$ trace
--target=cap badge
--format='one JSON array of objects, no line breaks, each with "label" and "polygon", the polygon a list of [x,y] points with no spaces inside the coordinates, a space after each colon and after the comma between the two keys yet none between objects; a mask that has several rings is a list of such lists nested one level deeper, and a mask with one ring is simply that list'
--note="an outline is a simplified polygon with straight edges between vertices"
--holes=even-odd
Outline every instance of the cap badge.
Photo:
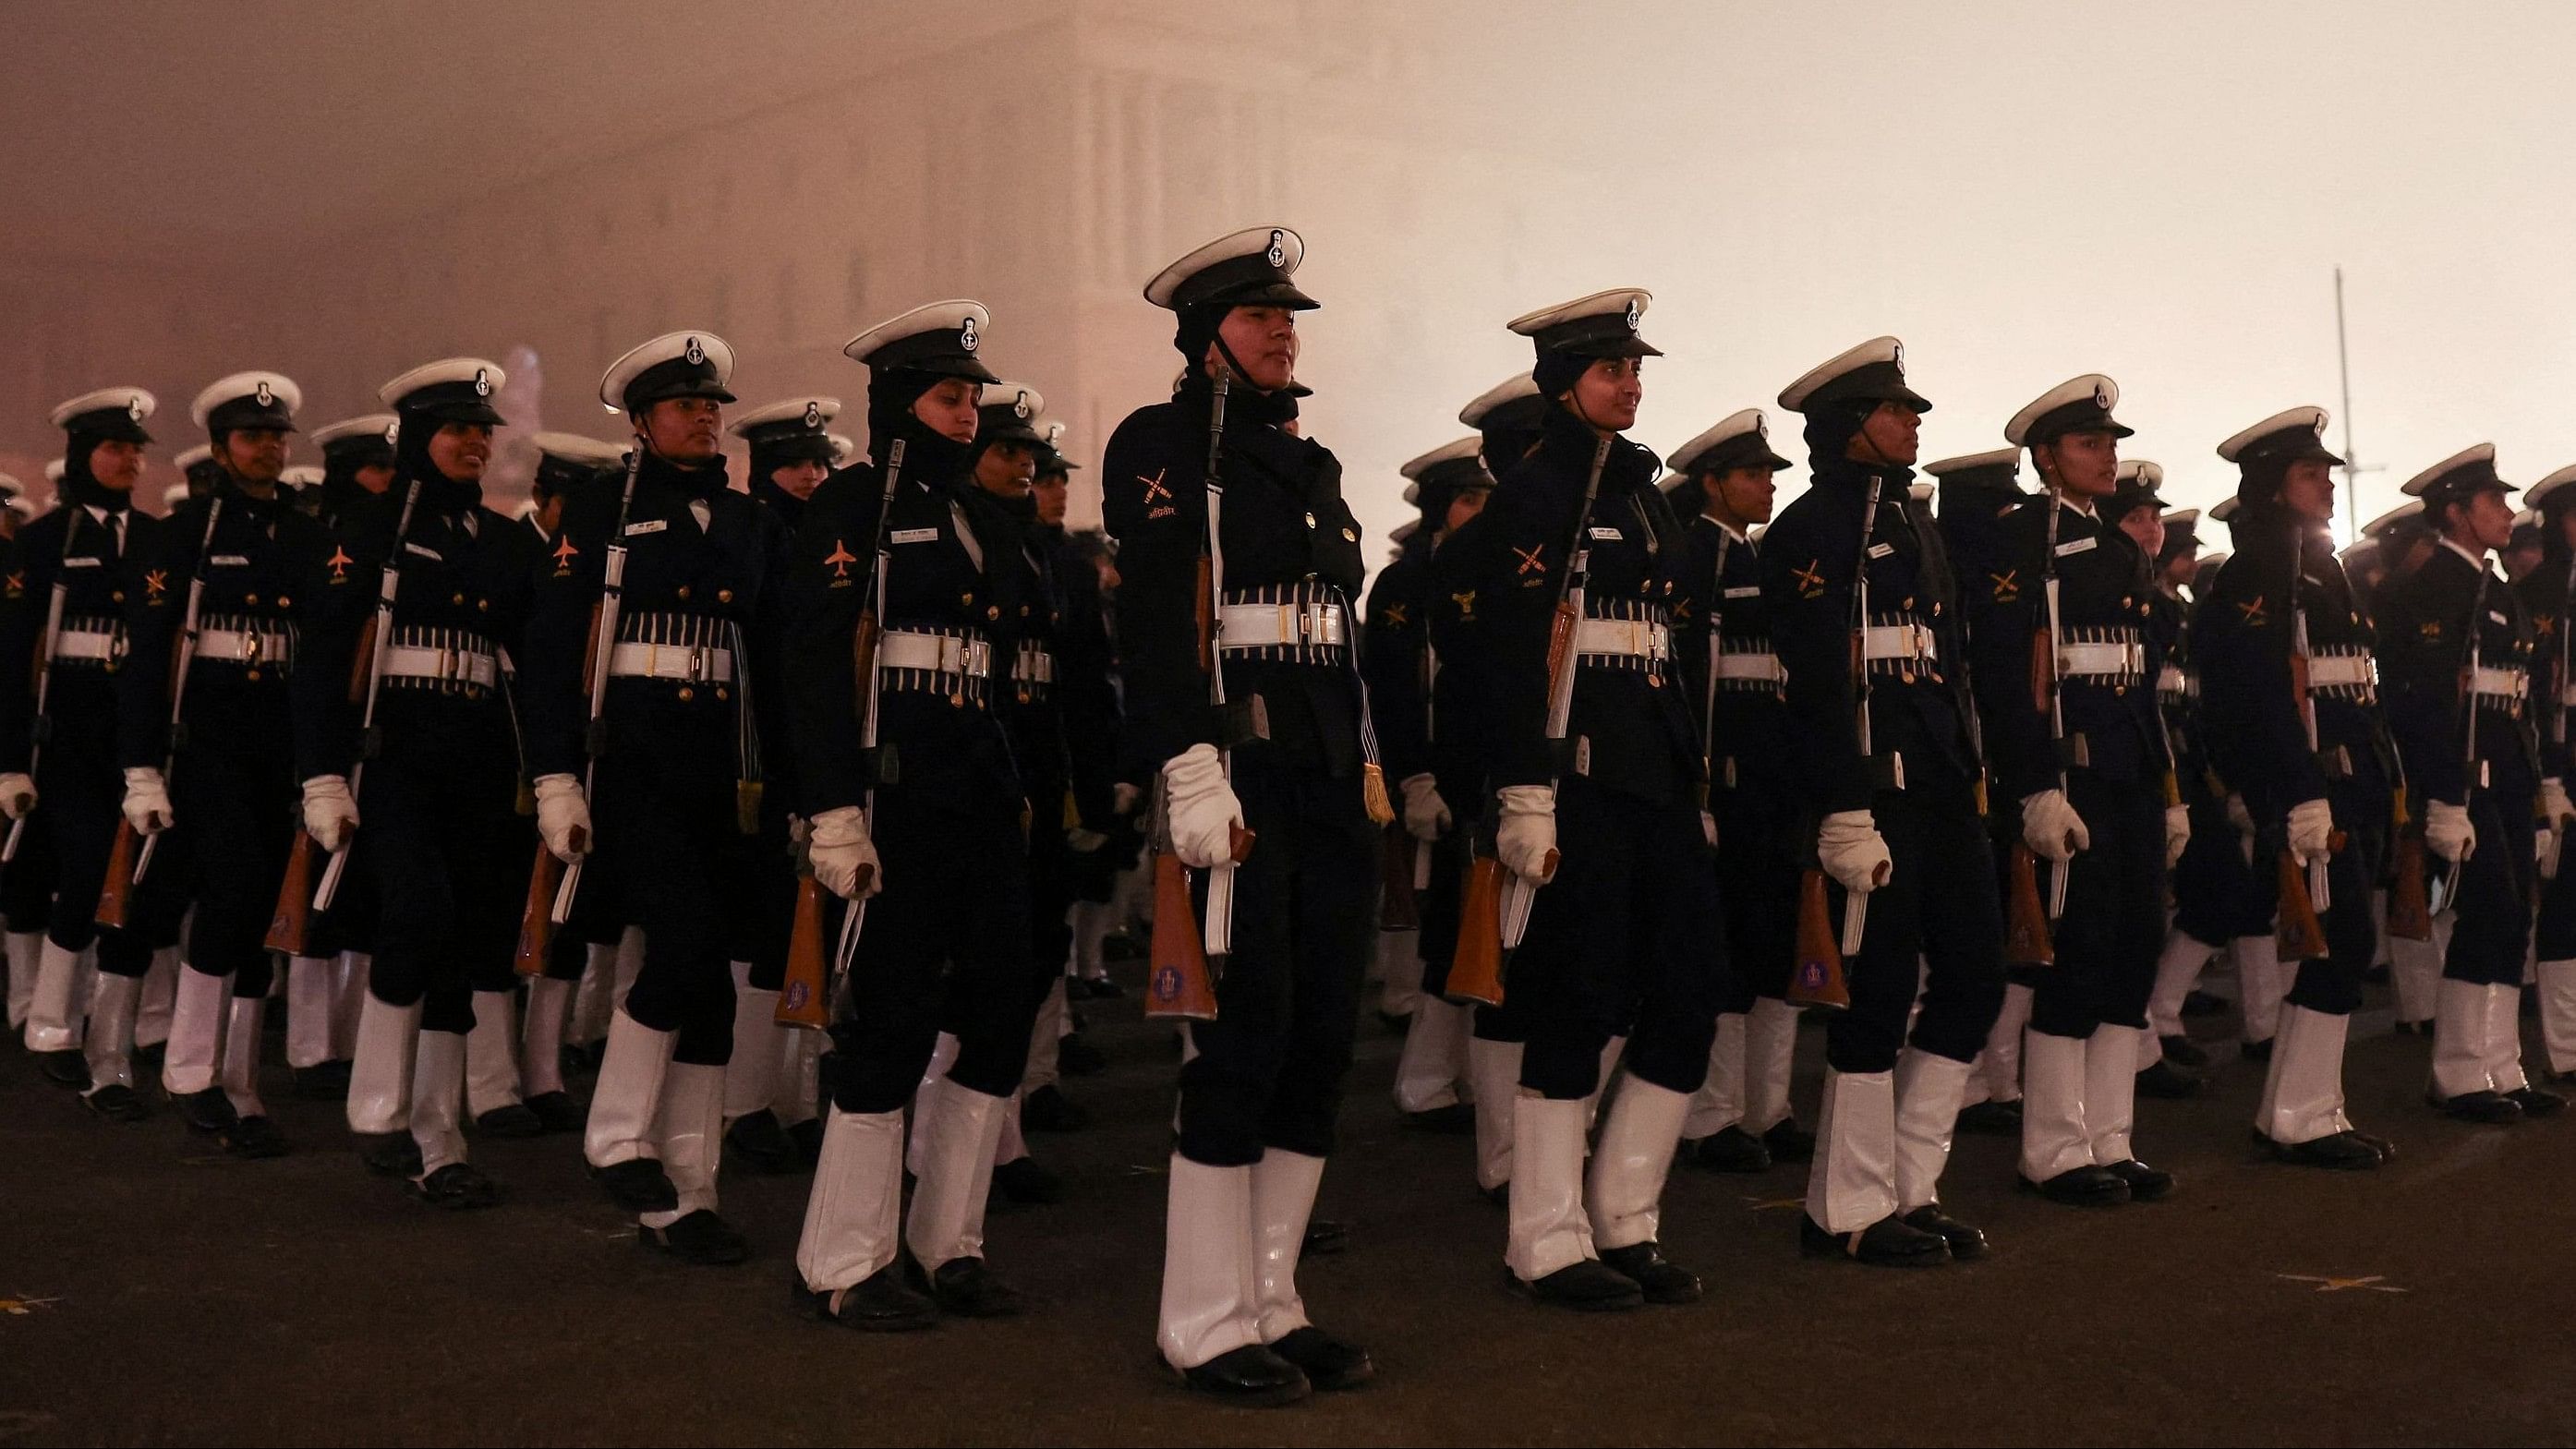
[{"label": "cap badge", "polygon": [[1901,375],[1904,362],[1904,350],[1902,341],[1891,343],[1891,363],[1898,369]]},{"label": "cap badge", "polygon": [[2312,414],[2311,423],[2314,433],[2321,438],[2325,433],[2327,426],[2327,417],[2321,408]]},{"label": "cap badge", "polygon": [[254,397],[259,406],[264,408],[274,405],[274,396],[271,385],[263,378],[256,385]]},{"label": "cap badge", "polygon": [[1284,266],[1286,254],[1284,243],[1284,233],[1282,229],[1272,228],[1269,234],[1269,244],[1265,254],[1266,261],[1274,268]]},{"label": "cap badge", "polygon": [[969,316],[962,321],[959,331],[959,345],[964,352],[971,354],[976,351],[980,341],[977,323],[973,317]]},{"label": "cap badge", "polygon": [[2096,382],[2093,391],[2093,400],[2096,407],[2105,412],[2109,412],[2114,403],[2107,383]]},{"label": "cap badge", "polygon": [[1628,302],[1624,317],[1625,326],[1632,333],[1638,332],[1641,323],[1642,311],[1640,300],[1632,296]]},{"label": "cap badge", "polygon": [[1058,422],[1049,425],[1045,436],[1047,444],[1052,448],[1057,445],[1065,432],[1065,424]]},{"label": "cap badge", "polygon": [[384,431],[384,441],[389,445],[395,444],[398,440],[399,420],[389,424]]},{"label": "cap badge", "polygon": [[489,397],[491,390],[487,368],[477,367],[472,382],[474,391],[478,397]]},{"label": "cap badge", "polygon": [[126,410],[131,420],[139,424],[146,415],[145,405],[139,396],[129,398]]},{"label": "cap badge", "polygon": [[1028,393],[1024,390],[1020,390],[1016,395],[1012,406],[1015,416],[1023,420],[1027,419],[1032,415],[1028,403]]},{"label": "cap badge", "polygon": [[1767,440],[1767,419],[1757,412],[1752,431],[1755,437]]},{"label": "cap badge", "polygon": [[818,401],[809,400],[804,413],[803,424],[807,429],[819,429],[823,424]]}]

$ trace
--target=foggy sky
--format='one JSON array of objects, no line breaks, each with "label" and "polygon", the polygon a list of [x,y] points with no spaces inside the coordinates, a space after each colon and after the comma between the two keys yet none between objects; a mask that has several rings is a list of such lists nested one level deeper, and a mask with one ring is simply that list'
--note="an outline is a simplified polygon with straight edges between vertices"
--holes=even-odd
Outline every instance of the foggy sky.
[{"label": "foggy sky", "polygon": [[[329,268],[330,243],[829,87],[850,87],[1041,10],[1145,16],[1208,52],[1207,78],[1266,63],[1259,46],[1224,47],[1229,26],[1290,41],[1327,107],[1337,75],[1402,77],[1368,121],[1386,149],[1363,157],[1319,115],[1288,114],[1299,214],[1233,219],[1298,225],[1311,243],[1306,278],[1327,309],[1306,319],[1310,432],[1342,453],[1373,534],[1400,522],[1392,466],[1457,434],[1456,408],[1529,358],[1500,324],[1518,312],[1610,285],[1655,292],[1644,333],[1661,348],[1636,436],[1663,451],[1855,341],[1895,332],[1926,395],[1925,459],[2001,446],[2002,421],[2049,385],[2088,370],[2119,379],[2129,455],[2165,464],[2170,502],[2207,506],[2233,486],[2214,443],[2278,408],[2317,402],[2340,415],[2330,268],[2347,270],[2356,435],[2364,519],[2391,506],[2405,477],[2471,443],[2493,440],[2511,482],[2576,462],[2576,420],[2558,391],[2576,363],[2576,187],[2565,63],[2576,54],[2576,8],[2560,4],[1909,3],[1570,5],[1549,2],[1042,0],[959,8],[780,0],[712,7],[661,0],[127,2],[110,25],[86,2],[15,0],[0,66],[0,284],[104,287],[163,268]],[[1335,346],[1364,308],[1421,319],[1402,355]],[[46,456],[45,399],[32,417],[0,417],[0,454]],[[1441,173],[1468,151],[1494,172],[1465,210]],[[183,392],[163,398],[169,452],[186,445]],[[0,359],[30,350],[17,318],[0,314]],[[1406,224],[1405,192],[1439,195],[1441,214]],[[101,359],[93,387],[152,373]],[[549,357],[549,368],[580,378],[608,359]],[[257,319],[220,318],[226,336],[259,335]],[[852,372],[810,384],[858,393]],[[961,123],[955,148],[990,145]]]}]

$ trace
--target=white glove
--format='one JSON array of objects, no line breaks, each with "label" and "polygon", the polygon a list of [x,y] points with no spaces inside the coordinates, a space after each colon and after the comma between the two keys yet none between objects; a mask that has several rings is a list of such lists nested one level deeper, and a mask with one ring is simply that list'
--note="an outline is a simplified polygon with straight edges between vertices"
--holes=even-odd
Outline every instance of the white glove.
[{"label": "white glove", "polygon": [[1406,777],[1400,784],[1403,801],[1403,823],[1408,834],[1423,842],[1434,842],[1453,825],[1452,814],[1437,790],[1435,778],[1427,772]]},{"label": "white glove", "polygon": [[0,773],[0,814],[13,821],[23,819],[32,812],[37,800],[37,791],[30,775],[22,773]]},{"label": "white glove", "polygon": [[1195,744],[1165,763],[1162,770],[1167,792],[1166,819],[1175,854],[1188,867],[1202,869],[1232,861],[1231,833],[1244,825],[1241,804],[1224,775],[1221,760],[1212,744]]},{"label": "white glove", "polygon": [[2231,793],[2226,797],[2225,806],[2228,822],[2242,835],[2250,837],[2255,831],[2255,826],[2247,806],[2241,794]]},{"label": "white glove", "polygon": [[359,815],[346,778],[338,774],[308,778],[302,785],[304,828],[327,850],[335,853],[345,848],[359,823]]},{"label": "white glove", "polygon": [[1142,798],[1141,792],[1137,786],[1124,782],[1113,784],[1113,815],[1125,817],[1133,814]]},{"label": "white glove", "polygon": [[1498,791],[1497,855],[1506,868],[1523,878],[1544,885],[1556,874],[1555,792],[1549,786],[1510,786]]},{"label": "white glove", "polygon": [[2063,862],[2089,847],[2089,830],[2061,790],[2050,789],[2033,793],[2022,800],[2022,830],[2024,841],[2034,853],[2052,862]]},{"label": "white glove", "polygon": [[1824,817],[1819,829],[1818,850],[1820,865],[1825,872],[1849,891],[1867,893],[1886,882],[1892,871],[1892,858],[1882,835],[1876,830],[1871,810],[1835,812]]},{"label": "white glove", "polygon": [[2287,821],[2287,843],[2294,856],[2303,863],[2327,857],[2331,852],[2332,817],[2329,802],[2321,797],[2300,802],[2289,810]]},{"label": "white glove", "polygon": [[1710,849],[1716,849],[1719,844],[1718,825],[1712,812],[1704,809],[1699,812],[1704,838]]},{"label": "white glove", "polygon": [[2169,871],[2175,868],[2188,845],[2192,831],[2187,806],[2177,804],[2165,808],[2165,864]]},{"label": "white glove", "polygon": [[2435,801],[2429,803],[2426,824],[2427,844],[2441,860],[2455,864],[2465,861],[2473,854],[2476,844],[2476,833],[2469,820],[2465,806]]},{"label": "white glove", "polygon": [[587,854],[591,847],[591,819],[581,782],[569,773],[557,773],[536,777],[534,784],[540,833],[547,850],[568,864]]},{"label": "white glove", "polygon": [[138,834],[149,837],[168,829],[175,822],[162,771],[151,767],[129,767],[124,772],[126,787],[122,808],[126,820]]},{"label": "white glove", "polygon": [[791,812],[788,817],[789,839],[791,847],[798,850],[804,849],[810,841],[811,827],[808,821],[801,815]]},{"label": "white glove", "polygon": [[[2545,824],[2554,830],[2564,830],[2566,821],[2576,816],[2576,802],[2572,802],[2561,777],[2549,777],[2542,780],[2541,801],[2541,813]],[[6,792],[7,777],[0,777],[0,792]]]},{"label": "white glove", "polygon": [[[883,887],[881,863],[858,806],[843,806],[821,812],[811,819],[808,852],[817,881],[835,895],[854,901],[879,894]],[[867,879],[863,888],[859,880],[862,866],[866,868]]]}]

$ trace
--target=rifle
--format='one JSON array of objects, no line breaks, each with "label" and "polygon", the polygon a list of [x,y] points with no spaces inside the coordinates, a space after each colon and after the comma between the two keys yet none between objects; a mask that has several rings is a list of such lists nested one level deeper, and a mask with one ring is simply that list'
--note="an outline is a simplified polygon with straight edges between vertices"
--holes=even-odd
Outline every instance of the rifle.
[{"label": "rifle", "polygon": [[1381,931],[1417,930],[1420,926],[1419,906],[1415,896],[1417,862],[1421,845],[1398,823],[1387,827],[1381,834],[1380,869],[1381,894],[1379,924]]},{"label": "rifle", "polygon": [[[2566,756],[2568,737],[2567,705],[2571,654],[2568,632],[2570,625],[2569,604],[2576,601],[2576,554],[2572,554],[2562,590],[2557,619],[2558,656],[2551,684],[2554,697],[2550,702],[2552,713],[2551,738],[2562,761]],[[2547,823],[2552,831],[2550,850],[2542,868],[2543,878],[2554,881],[2559,872],[2569,821],[2555,818]]]},{"label": "rifle", "polygon": [[2393,875],[2387,926],[2392,937],[2425,942],[2432,938],[2432,914],[2427,881],[2427,848],[2422,826],[2410,818],[2407,789],[2402,784],[2392,793]]},{"label": "rifle", "polygon": [[[292,956],[306,955],[313,915],[329,911],[346,869],[354,834],[331,852],[315,886],[313,857],[321,844],[309,832],[298,829],[265,946]],[[394,631],[392,619],[406,538],[423,484],[416,478],[409,482],[385,562],[380,569],[379,596],[373,618],[365,633],[366,663],[359,755],[351,770],[350,787],[353,804],[361,791],[366,763],[380,752],[381,738],[375,717],[385,661]],[[542,946],[540,942],[538,971],[542,975]]]},{"label": "rifle", "polygon": [[[2481,559],[2477,586],[2467,621],[2466,661],[2460,675],[2460,706],[2463,719],[2463,743],[2462,810],[2467,811],[2479,780],[2480,766],[2477,751],[2477,711],[2475,678],[2481,664],[2484,600],[2491,575]],[[2427,904],[2429,913],[2437,916],[2456,907],[2456,895],[2462,872],[2460,862],[2441,863],[2438,869],[2428,862]]]},{"label": "rifle", "polygon": [[[2324,958],[2330,951],[2319,907],[2311,899],[2310,891],[2322,861],[2312,862],[2304,876],[2297,858],[2286,846],[2278,854],[2276,877],[2279,904],[2275,932],[2276,961],[2293,962]],[[2336,831],[2330,836],[2329,853],[2339,852],[2347,842],[2344,832]]]},{"label": "rifle", "polygon": [[774,1017],[777,1023],[821,1031],[829,1026],[828,967],[824,945],[824,892],[814,875],[808,850],[796,850],[798,876],[785,972]]},{"label": "rifle", "polygon": [[[624,538],[637,485],[644,443],[640,435],[628,453],[617,514],[604,548],[602,594],[593,607],[586,644],[585,669],[588,676],[588,710],[584,741],[586,757],[583,796],[587,803],[595,786],[597,761],[607,745],[605,700],[622,605],[623,574],[628,551]],[[532,868],[530,900],[538,899],[542,885],[554,885],[545,925],[533,927],[523,919],[522,948],[536,960],[544,959],[552,928],[569,919],[587,860],[586,841],[577,829],[569,843],[575,850],[575,859],[568,863],[557,860],[541,839]]]},{"label": "rifle", "polygon": [[1188,872],[1171,846],[1166,795],[1158,791],[1154,808],[1152,874],[1154,913],[1149,952],[1148,1017],[1210,1021],[1219,1014],[1214,981],[1202,934],[1195,919]]},{"label": "rifle", "polygon": [[[208,499],[206,524],[193,570],[183,616],[182,631],[172,662],[170,717],[165,742],[164,789],[175,774],[176,757],[186,737],[183,710],[186,684],[199,641],[201,610],[208,560],[221,512],[222,495],[219,491]],[[116,930],[127,924],[131,893],[148,870],[161,834],[141,838],[130,822],[121,819],[112,845],[107,875],[103,884],[95,918],[97,924]]]},{"label": "rifle", "polygon": [[[868,598],[863,604],[852,637],[854,678],[863,681],[858,726],[866,774],[860,809],[863,822],[872,828],[875,787],[897,779],[897,763],[892,752],[881,746],[879,736],[880,676],[877,663],[890,571],[889,528],[906,454],[906,440],[897,437],[890,444],[870,554],[873,571]],[[821,1029],[828,1024],[830,988],[844,978],[853,963],[866,912],[867,892],[873,881],[873,868],[861,865],[854,879],[854,894],[844,918],[828,980],[801,979],[782,988],[777,1019],[781,1024]],[[822,903],[817,893],[813,907],[818,931]],[[795,1016],[788,1013],[789,996],[800,998]]]},{"label": "rifle", "polygon": [[[2303,882],[2299,862],[2285,844],[2276,874],[2279,892],[2276,920],[2276,950],[2281,961],[2321,958],[2326,951],[2320,915],[2331,907],[2328,856],[2306,860]],[[2320,757],[2321,741],[2311,686],[2311,660],[2307,618],[2301,591],[2305,539],[2303,525],[2294,533],[2288,596],[2291,632],[2288,662],[2294,698],[2310,757]]]},{"label": "rifle", "polygon": [[[37,771],[41,750],[51,733],[51,721],[47,712],[52,659],[66,605],[68,586],[68,569],[60,566],[50,590],[47,614],[40,643],[35,659],[35,711],[26,772],[32,782]],[[9,827],[5,840],[0,842],[0,865],[13,862],[21,845],[30,815],[23,812]],[[66,566],[72,554],[82,508],[75,503],[66,505],[62,561]]]},{"label": "rifle", "polygon": [[[1558,583],[1547,652],[1548,707],[1544,732],[1557,757],[1550,788],[1552,794],[1561,782],[1578,656],[1579,627],[1583,615],[1589,551],[1586,542],[1600,483],[1610,454],[1612,438],[1606,434],[1598,439],[1567,546],[1566,565]],[[1523,937],[1539,883],[1514,872],[1500,882],[1500,944],[1505,963]],[[1543,862],[1545,875],[1552,875],[1559,858],[1552,849]],[[1500,802],[1489,813],[1499,830]]]},{"label": "rifle", "polygon": [[[2055,963],[2050,923],[2062,913],[2067,876],[2065,863],[2051,863],[2051,885],[2047,901],[2043,903],[2036,880],[2037,856],[2017,829],[2005,856],[2006,956],[2014,964],[2047,965]],[[2056,647],[2059,624],[2059,586],[2055,564],[2061,502],[2053,490],[2046,495],[2048,515],[2041,566],[2045,619],[2033,636],[2029,669],[2034,708],[2048,714],[2059,790],[2065,790],[2062,704]]]},{"label": "rifle", "polygon": [[[1828,920],[1823,872],[1818,868],[1801,872],[1796,960],[1784,999],[1796,1005],[1833,1011],[1849,1007],[1849,997],[1842,970],[1845,958],[1858,954],[1864,941],[1869,892],[1846,890],[1840,937],[1837,941]],[[1868,559],[1884,480],[1873,473],[1868,484],[1855,563],[1855,575],[1848,633],[1856,744],[1865,762],[1875,753],[1870,708],[1871,686],[1866,649],[1869,586]]]},{"label": "rifle", "polygon": [[[1847,1010],[1850,999],[1844,968],[1845,954],[1858,948],[1856,942],[1837,939],[1829,913],[1825,874],[1821,869],[1809,868],[1800,873],[1795,958],[1785,999],[1798,1006],[1827,1010]],[[1846,899],[1866,901],[1866,893],[1848,893]]]}]

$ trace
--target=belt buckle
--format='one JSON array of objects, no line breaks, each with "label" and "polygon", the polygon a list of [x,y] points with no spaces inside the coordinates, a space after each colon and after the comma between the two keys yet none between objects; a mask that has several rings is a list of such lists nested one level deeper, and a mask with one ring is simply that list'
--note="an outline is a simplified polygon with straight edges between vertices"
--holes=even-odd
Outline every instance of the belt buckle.
[{"label": "belt buckle", "polygon": [[693,684],[707,682],[707,651],[704,646],[692,645],[686,649],[686,679]]},{"label": "belt buckle", "polygon": [[238,652],[241,662],[256,667],[263,659],[263,636],[256,628],[241,630]]}]

